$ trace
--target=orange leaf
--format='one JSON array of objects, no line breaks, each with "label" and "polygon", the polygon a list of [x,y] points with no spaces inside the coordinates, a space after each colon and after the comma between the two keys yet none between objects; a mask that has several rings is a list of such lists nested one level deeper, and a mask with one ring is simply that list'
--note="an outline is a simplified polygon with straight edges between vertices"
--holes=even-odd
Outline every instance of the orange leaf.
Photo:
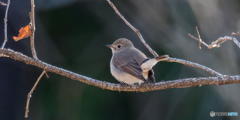
[{"label": "orange leaf", "polygon": [[28,37],[32,35],[32,33],[31,26],[29,25],[27,25],[25,26],[21,28],[20,28],[18,36],[13,36],[13,38],[16,42],[23,39]]}]

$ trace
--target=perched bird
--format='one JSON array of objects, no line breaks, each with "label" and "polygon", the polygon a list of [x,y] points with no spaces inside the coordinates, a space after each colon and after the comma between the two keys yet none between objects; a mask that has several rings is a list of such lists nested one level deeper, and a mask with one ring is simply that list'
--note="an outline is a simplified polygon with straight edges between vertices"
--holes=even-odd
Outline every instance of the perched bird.
[{"label": "perched bird", "polygon": [[145,82],[155,82],[154,72],[152,69],[153,66],[157,64],[157,62],[158,62],[164,58],[162,56],[155,58],[150,59],[143,53],[138,49],[136,48],[135,47],[131,41],[125,38],[120,38],[113,42],[113,44],[107,45],[112,51],[112,56],[110,64],[111,73],[115,79],[117,79],[120,83],[124,83],[129,85],[133,85],[137,84],[139,85]]}]

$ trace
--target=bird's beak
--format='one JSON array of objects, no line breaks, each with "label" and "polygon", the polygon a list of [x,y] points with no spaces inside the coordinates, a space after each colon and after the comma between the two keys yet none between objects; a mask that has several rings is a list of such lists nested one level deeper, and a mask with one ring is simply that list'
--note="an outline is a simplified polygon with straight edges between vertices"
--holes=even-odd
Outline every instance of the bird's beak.
[{"label": "bird's beak", "polygon": [[110,44],[106,45],[105,46],[111,49],[112,47],[112,45]]}]

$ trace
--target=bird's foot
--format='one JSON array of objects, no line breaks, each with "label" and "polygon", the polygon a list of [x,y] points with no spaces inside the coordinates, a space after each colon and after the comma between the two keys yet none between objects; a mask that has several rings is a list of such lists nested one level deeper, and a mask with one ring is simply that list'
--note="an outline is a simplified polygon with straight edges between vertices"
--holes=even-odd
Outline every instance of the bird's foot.
[{"label": "bird's foot", "polygon": [[129,85],[123,82],[120,82],[120,85],[123,86],[129,86]]}]

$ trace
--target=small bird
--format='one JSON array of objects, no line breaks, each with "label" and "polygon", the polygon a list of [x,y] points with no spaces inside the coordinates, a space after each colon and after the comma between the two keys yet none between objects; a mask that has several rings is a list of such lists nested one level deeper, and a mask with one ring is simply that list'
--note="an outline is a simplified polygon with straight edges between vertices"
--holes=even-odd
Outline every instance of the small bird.
[{"label": "small bird", "polygon": [[119,38],[111,44],[106,46],[112,50],[112,56],[110,64],[111,73],[115,79],[116,79],[121,83],[127,84],[130,85],[139,85],[146,82],[155,82],[154,72],[151,68],[157,64],[157,63],[165,58],[169,57],[167,56],[162,56],[150,59],[142,52],[139,49],[135,48],[135,47],[131,41],[125,38]]}]

